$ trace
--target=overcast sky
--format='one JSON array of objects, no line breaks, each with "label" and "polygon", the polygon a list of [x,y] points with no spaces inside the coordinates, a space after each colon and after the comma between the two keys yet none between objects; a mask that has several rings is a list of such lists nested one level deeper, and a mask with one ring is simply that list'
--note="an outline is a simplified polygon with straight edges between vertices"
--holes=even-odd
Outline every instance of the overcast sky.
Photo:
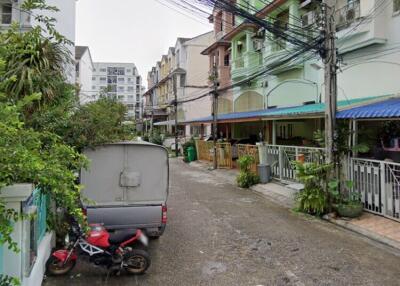
[{"label": "overcast sky", "polygon": [[76,44],[89,46],[94,61],[115,62],[134,62],[146,82],[146,73],[157,61],[161,59],[161,55],[166,53],[169,47],[174,45],[177,37],[192,37],[211,30],[212,26],[208,24],[206,19],[191,18],[164,6],[155,0],[78,0],[77,6]]}]

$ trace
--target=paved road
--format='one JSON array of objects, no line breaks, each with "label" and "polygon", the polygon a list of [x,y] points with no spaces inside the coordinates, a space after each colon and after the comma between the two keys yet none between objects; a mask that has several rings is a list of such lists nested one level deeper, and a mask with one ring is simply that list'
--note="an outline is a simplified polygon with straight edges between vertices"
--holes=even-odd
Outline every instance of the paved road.
[{"label": "paved road", "polygon": [[49,278],[45,285],[181,285],[364,285],[400,285],[400,257],[387,248],[325,222],[294,213],[272,203],[247,190],[240,189],[219,180],[210,173],[191,168],[176,160],[171,161],[171,183],[169,203],[169,218],[168,227],[163,237],[151,244],[152,265],[146,275],[135,277],[125,275],[110,278],[108,282],[102,281],[102,271],[80,263],[70,276],[61,278]]}]

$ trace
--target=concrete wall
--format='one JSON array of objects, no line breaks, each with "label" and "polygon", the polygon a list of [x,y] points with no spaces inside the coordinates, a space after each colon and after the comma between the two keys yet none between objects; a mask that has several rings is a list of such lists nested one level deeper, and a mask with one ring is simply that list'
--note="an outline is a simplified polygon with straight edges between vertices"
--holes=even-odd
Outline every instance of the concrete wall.
[{"label": "concrete wall", "polygon": [[[12,251],[7,248],[7,245],[2,246],[3,265],[2,274],[18,278],[21,282],[22,286],[41,286],[45,270],[45,265],[52,249],[53,233],[48,233],[43,237],[38,246],[36,260],[30,269],[26,267],[30,260],[30,253],[28,248],[30,239],[29,238],[30,232],[28,220],[21,220],[14,223],[12,237],[21,251],[17,253]],[[5,201],[7,209],[13,209],[19,213],[22,211],[22,203],[27,200],[33,191],[33,186],[29,184],[19,184],[7,187],[6,187],[1,190],[1,198]]]}]

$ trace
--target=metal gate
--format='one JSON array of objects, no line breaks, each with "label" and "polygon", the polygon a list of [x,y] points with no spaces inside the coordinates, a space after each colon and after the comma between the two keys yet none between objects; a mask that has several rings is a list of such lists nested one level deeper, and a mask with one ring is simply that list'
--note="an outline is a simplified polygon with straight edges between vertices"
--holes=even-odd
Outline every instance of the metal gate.
[{"label": "metal gate", "polygon": [[217,143],[216,148],[217,146],[217,164],[218,168],[225,169],[231,169],[232,167],[232,151],[231,144],[229,143]]},{"label": "metal gate", "polygon": [[400,221],[400,164],[391,162],[356,158],[351,158],[350,170],[350,178],[354,183],[354,190],[360,193],[362,201],[364,205],[364,209],[370,212],[383,215],[389,218],[395,219]]},{"label": "metal gate", "polygon": [[271,166],[272,173],[273,177],[283,181],[297,181],[295,168],[293,165],[293,161],[296,161],[299,155],[302,154],[305,162],[309,162],[322,163],[325,157],[323,148],[306,147],[296,146],[272,145],[267,145],[267,160]]}]

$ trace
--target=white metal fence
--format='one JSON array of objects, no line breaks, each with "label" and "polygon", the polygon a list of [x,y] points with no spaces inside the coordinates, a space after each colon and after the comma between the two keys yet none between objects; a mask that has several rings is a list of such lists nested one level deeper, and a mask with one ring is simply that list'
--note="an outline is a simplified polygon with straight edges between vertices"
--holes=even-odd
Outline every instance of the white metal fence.
[{"label": "white metal fence", "polygon": [[360,193],[362,201],[366,210],[375,213],[380,214],[393,219],[400,220],[400,164],[391,162],[356,158],[350,158],[350,178],[354,183],[354,190]]},{"label": "white metal fence", "polygon": [[283,181],[296,181],[296,173],[292,162],[296,160],[302,155],[304,156],[304,162],[315,162],[322,163],[325,157],[323,148],[307,147],[295,146],[273,145],[267,145],[267,162],[271,165],[272,173],[273,177]]},{"label": "white metal fence", "polygon": [[[365,210],[391,218],[400,221],[400,163],[397,163],[359,158],[350,158],[348,166],[349,173],[348,178],[353,181],[354,190],[360,194]],[[275,145],[267,145],[267,160],[271,167],[273,177],[282,181],[296,181],[296,173],[292,162],[298,159],[302,154],[304,157],[304,161],[308,162],[323,163],[325,159],[325,150],[320,148],[293,146]]]}]

